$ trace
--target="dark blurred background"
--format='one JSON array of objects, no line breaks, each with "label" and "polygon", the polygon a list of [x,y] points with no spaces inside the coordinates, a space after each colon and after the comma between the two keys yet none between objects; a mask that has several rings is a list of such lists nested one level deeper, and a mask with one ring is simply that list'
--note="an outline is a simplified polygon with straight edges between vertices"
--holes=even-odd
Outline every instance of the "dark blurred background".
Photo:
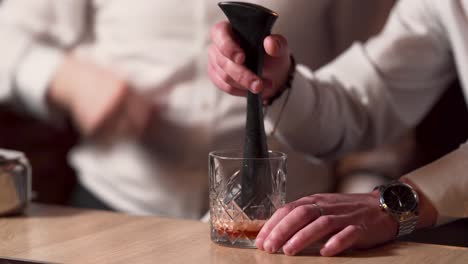
[{"label": "dark blurred background", "polygon": [[68,152],[78,139],[77,135],[70,124],[61,128],[53,127],[45,123],[26,115],[12,110],[8,105],[0,104],[0,148],[19,150],[25,153],[31,163],[33,170],[33,182],[34,200],[42,203],[61,204],[65,204],[69,197],[70,192],[76,182],[75,173],[68,165],[66,158]]}]

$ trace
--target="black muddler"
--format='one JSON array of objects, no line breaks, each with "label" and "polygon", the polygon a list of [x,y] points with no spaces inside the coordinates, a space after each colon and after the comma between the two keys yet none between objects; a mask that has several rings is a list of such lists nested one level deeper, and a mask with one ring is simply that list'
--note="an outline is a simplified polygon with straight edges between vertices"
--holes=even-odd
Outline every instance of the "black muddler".
[{"label": "black muddler", "polygon": [[[254,94],[249,92],[247,98],[247,111],[246,126],[244,146],[244,161],[242,170],[241,197],[239,206],[243,208],[248,207],[251,203],[255,203],[255,197],[263,197],[271,191],[271,170],[268,162],[260,159],[268,158],[268,149],[264,127],[262,98],[261,94]],[[254,73],[261,77],[265,53],[263,45],[263,41],[270,33],[275,22],[278,17],[277,13],[258,5],[242,2],[220,2],[219,6],[228,18],[235,36],[246,55],[245,66]]]}]

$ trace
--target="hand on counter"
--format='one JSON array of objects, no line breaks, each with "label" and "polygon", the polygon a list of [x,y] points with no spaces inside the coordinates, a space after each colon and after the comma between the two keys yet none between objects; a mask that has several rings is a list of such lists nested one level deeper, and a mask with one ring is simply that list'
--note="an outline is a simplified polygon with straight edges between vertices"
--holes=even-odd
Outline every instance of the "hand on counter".
[{"label": "hand on counter", "polygon": [[[295,255],[313,243],[326,240],[319,253],[324,256],[334,256],[348,249],[358,248],[356,249],[369,248],[393,240],[397,236],[398,225],[394,218],[379,207],[379,191],[366,194],[318,194],[305,197],[290,203],[279,209],[265,225],[256,238],[256,247],[272,254],[282,248],[286,255]],[[437,212],[424,195],[419,193],[420,201],[420,216],[417,228],[429,227],[435,223],[437,216]]]}]

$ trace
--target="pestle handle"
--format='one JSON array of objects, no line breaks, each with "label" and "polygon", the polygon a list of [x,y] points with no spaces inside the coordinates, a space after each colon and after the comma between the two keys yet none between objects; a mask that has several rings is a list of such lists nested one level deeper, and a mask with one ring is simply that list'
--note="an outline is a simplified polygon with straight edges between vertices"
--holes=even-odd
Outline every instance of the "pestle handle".
[{"label": "pestle handle", "polygon": [[[254,73],[261,77],[265,52],[263,46],[263,41],[271,32],[271,30],[278,16],[276,13],[261,6],[249,3],[239,2],[222,2],[218,4],[227,17],[242,49],[244,50],[246,57],[245,62],[245,66]],[[263,117],[263,107],[261,94],[254,94],[248,91],[247,102],[247,107],[246,130],[244,144],[244,158],[253,159],[257,159],[268,158],[268,148],[266,140]],[[243,165],[242,174],[242,202],[241,206],[245,206],[252,201],[255,195],[259,196],[268,193],[269,183],[271,177],[269,165],[264,161],[247,160]]]}]

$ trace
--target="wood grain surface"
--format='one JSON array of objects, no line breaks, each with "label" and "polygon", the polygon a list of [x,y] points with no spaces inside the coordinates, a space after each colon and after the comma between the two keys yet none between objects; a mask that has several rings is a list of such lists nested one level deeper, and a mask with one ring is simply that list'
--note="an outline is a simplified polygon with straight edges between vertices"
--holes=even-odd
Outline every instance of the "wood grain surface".
[{"label": "wood grain surface", "polygon": [[0,218],[0,257],[4,257],[58,263],[221,263],[236,263],[240,264],[269,263],[293,264],[312,263],[341,264],[366,263],[411,264],[422,263],[426,264],[437,263],[468,263],[468,248],[462,248],[424,244],[400,242],[391,243],[371,250],[350,252],[338,257],[328,258],[317,256],[317,248],[311,248],[305,255],[290,257],[279,254],[270,254],[254,249],[238,249],[219,246],[210,242],[208,225],[200,222],[154,217],[139,217],[107,212],[35,205],[31,206],[25,216],[9,218]]}]

